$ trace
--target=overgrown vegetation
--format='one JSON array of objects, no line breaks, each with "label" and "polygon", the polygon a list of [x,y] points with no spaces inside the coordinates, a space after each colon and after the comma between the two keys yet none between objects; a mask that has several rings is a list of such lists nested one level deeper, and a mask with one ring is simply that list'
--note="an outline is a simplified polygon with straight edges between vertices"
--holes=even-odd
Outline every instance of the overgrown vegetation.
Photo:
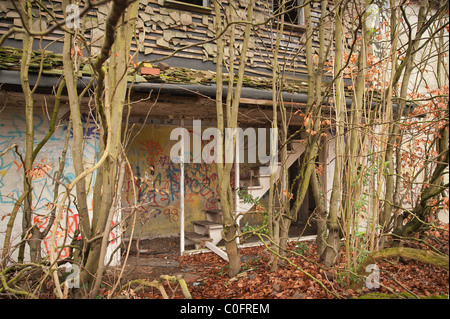
[{"label": "overgrown vegetation", "polygon": [[[222,278],[219,283],[209,278],[201,282],[201,290],[196,286],[186,287],[182,278],[171,277],[132,283],[155,288],[166,298],[163,281],[179,285],[184,297],[205,297],[260,297],[269,298],[302,297],[337,298],[354,293],[369,275],[365,266],[376,264],[392,278],[383,282],[382,293],[393,293],[400,298],[448,295],[448,291],[420,290],[396,279],[389,264],[402,269],[404,259],[420,261],[431,272],[440,267],[440,274],[448,277],[448,226],[440,225],[439,216],[449,212],[449,126],[448,39],[449,25],[448,0],[399,1],[305,1],[294,9],[282,0],[275,11],[268,10],[262,22],[253,12],[256,5],[270,4],[265,1],[229,1],[225,3],[213,0],[214,35],[204,43],[215,43],[215,73],[200,79],[182,78],[191,83],[216,83],[217,127],[224,137],[225,128],[237,128],[242,89],[245,84],[272,89],[271,116],[267,118],[267,125],[279,132],[278,172],[272,171],[266,206],[260,200],[231,187],[233,163],[216,163],[225,245],[229,263],[207,274]],[[98,296],[109,260],[107,251],[117,249],[110,237],[127,221],[132,227],[137,220],[132,207],[130,216],[116,221],[125,170],[132,171],[125,152],[128,131],[122,127],[122,120],[129,115],[132,87],[140,67],[156,61],[137,61],[138,51],[129,50],[139,40],[135,31],[139,18],[139,0],[82,1],[81,20],[90,9],[108,8],[100,45],[94,48],[85,39],[83,29],[71,28],[64,23],[69,17],[66,11],[63,19],[52,16],[51,27],[36,30],[36,12],[48,11],[42,1],[9,1],[22,25],[4,32],[0,40],[2,46],[10,35],[19,34],[23,46],[21,50],[1,49],[0,68],[19,68],[24,101],[25,134],[23,150],[12,144],[0,150],[0,159],[11,152],[22,163],[16,174],[23,183],[22,194],[1,195],[14,202],[12,210],[0,217],[7,222],[1,256],[0,295],[9,298],[94,298]],[[35,141],[35,94],[42,76],[49,73],[61,76],[55,89],[49,130],[41,141]],[[308,189],[313,193],[316,206],[313,216],[317,224],[316,248],[300,242],[291,246],[288,235],[291,225],[297,218]],[[67,130],[59,163],[41,164],[36,159],[63,120],[59,112],[63,91],[70,113],[64,124]],[[258,49],[266,52],[264,62],[273,73],[264,81],[245,76],[254,45],[251,40],[267,34],[271,37]],[[234,196],[240,195],[264,216],[262,225],[239,228]],[[90,115],[94,118],[99,136],[91,163],[86,158],[86,134],[81,109],[87,95]],[[256,235],[265,246],[256,252],[266,259],[242,264],[238,237]],[[33,188],[33,181],[42,178],[53,187],[53,200],[47,204],[45,216],[34,213],[40,190]],[[288,169],[286,162],[289,144],[296,139],[302,140],[304,151],[297,169]],[[63,56],[52,55],[42,44],[43,38],[56,30],[62,33]],[[72,288],[58,267],[66,263],[80,270],[80,285]],[[287,11],[299,10],[305,19],[300,34],[284,21]],[[292,90],[307,94],[306,102],[300,109],[282,97],[282,93]],[[69,153],[74,174],[72,181],[61,179]],[[70,211],[76,211],[77,228],[71,238],[67,235]],[[117,291],[131,289],[119,281],[124,268],[106,297],[113,298]],[[306,66],[306,81],[294,82],[300,64]],[[81,91],[78,85],[79,79],[88,69],[91,79]],[[21,238],[14,242],[11,236],[14,224],[21,224]],[[282,282],[277,274],[290,272],[292,282]],[[48,242],[48,255],[41,256],[44,237]],[[34,85],[30,85],[30,70],[38,71]],[[396,282],[408,295],[403,295],[390,286]],[[250,279],[250,270],[256,266],[262,271]],[[289,124],[294,117],[303,124],[295,128]],[[226,153],[235,155],[235,138]],[[248,273],[246,280],[236,279],[242,271]],[[48,173],[53,165],[59,168],[54,176]],[[181,76],[168,72],[161,79]],[[425,276],[422,271],[417,271],[416,282]],[[60,3],[65,7],[76,2],[65,0]],[[413,262],[404,267],[411,269],[420,267]],[[126,264],[130,245],[122,262]],[[195,262],[194,257],[182,260]]]}]

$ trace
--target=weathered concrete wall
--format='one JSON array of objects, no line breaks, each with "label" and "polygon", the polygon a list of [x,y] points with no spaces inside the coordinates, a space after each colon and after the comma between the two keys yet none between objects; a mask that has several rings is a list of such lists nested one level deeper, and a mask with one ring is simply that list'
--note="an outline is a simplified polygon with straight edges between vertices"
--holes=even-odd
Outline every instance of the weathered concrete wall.
[{"label": "weathered concrete wall", "polygon": [[[64,143],[67,132],[67,119],[59,123],[53,135],[36,158],[34,168],[43,167],[47,174],[37,174],[32,183],[33,191],[33,223],[43,230],[47,226],[51,206],[55,203],[54,198],[55,181],[51,177],[55,177],[59,167],[59,163],[64,147]],[[14,150],[10,150],[4,155],[0,157],[0,247],[3,247],[6,227],[15,202],[23,192],[23,167],[20,157]],[[25,149],[25,123],[23,101],[19,98],[12,99],[2,92],[0,96],[0,104],[6,108],[0,108],[0,152],[17,143],[20,154],[24,155]],[[99,133],[94,119],[84,112],[82,117],[85,137],[84,150],[85,167],[93,165],[98,147],[98,141]],[[37,99],[35,103],[34,126],[35,130],[34,147],[38,144],[49,130],[49,115],[53,110],[46,110],[42,99]],[[70,205],[67,209],[68,213],[60,222],[60,226],[56,235],[60,244],[66,233],[69,243],[78,227],[78,214],[72,198]],[[61,182],[68,184],[75,178],[69,141],[68,150]],[[17,244],[22,233],[22,214],[20,210],[15,221],[12,236],[13,244]],[[42,256],[49,254],[49,240],[52,235],[52,229],[44,238],[42,245]],[[92,176],[87,179],[88,188],[88,203],[92,202],[93,195],[91,186],[96,176]],[[69,248],[63,248],[60,257],[64,258],[68,256]],[[61,186],[58,193],[65,192]],[[112,239],[117,235],[112,231]],[[17,251],[11,256],[16,257]],[[92,214],[92,205],[89,210]],[[113,240],[113,244],[117,243]]]},{"label": "weathered concrete wall", "polygon": [[[152,237],[178,234],[180,229],[180,165],[170,160],[170,149],[178,142],[169,138],[171,132],[176,126],[146,125],[135,128],[135,133],[139,131],[129,146],[128,157],[132,171],[127,170],[122,196],[123,214],[131,213],[135,198],[137,203],[135,207],[138,214],[138,221],[136,225],[135,234]],[[211,209],[218,208],[218,191],[217,176],[215,164],[197,163],[192,163],[192,156],[193,130],[188,128],[191,138],[191,162],[185,164],[185,225],[186,231],[192,231],[193,227],[190,221],[195,220],[205,220],[204,209]],[[209,142],[203,140],[202,147]],[[134,194],[133,183],[136,190]]]}]

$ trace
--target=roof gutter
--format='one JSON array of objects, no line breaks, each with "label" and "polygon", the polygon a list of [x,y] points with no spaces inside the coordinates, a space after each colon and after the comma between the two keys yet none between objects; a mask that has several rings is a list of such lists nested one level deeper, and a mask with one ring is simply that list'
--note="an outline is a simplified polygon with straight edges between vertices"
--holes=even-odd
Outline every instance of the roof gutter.
[{"label": "roof gutter", "polygon": [[[214,84],[203,85],[195,84],[180,84],[139,82],[133,84],[133,91],[138,92],[147,93],[153,90],[163,93],[181,96],[194,96],[203,95],[215,99],[217,86]],[[242,87],[241,98],[259,100],[272,100],[272,91],[246,87]],[[20,71],[0,70],[0,83],[11,85],[20,86]],[[56,75],[46,74],[41,76],[39,83],[39,88],[44,89],[52,89],[56,87],[61,79],[61,75]],[[307,103],[307,93],[298,93],[282,92],[283,101],[297,103]],[[91,77],[81,76],[77,82],[77,88],[80,90],[84,89],[91,79]],[[29,78],[30,86],[34,86],[37,81],[37,74],[30,73]],[[229,87],[223,85],[223,98],[226,98]],[[352,99],[346,97],[346,104],[349,108],[352,102]],[[235,91],[234,86],[232,91]]]},{"label": "roof gutter", "polygon": [[[208,97],[215,98],[216,96],[217,85],[213,84],[206,85],[186,84],[147,83],[138,83],[133,85],[133,91],[138,92],[148,92],[152,90],[158,91],[161,93],[165,93],[183,96],[193,96],[204,95]],[[273,91],[246,87],[242,87],[241,94],[241,98],[259,100],[272,100],[272,92]],[[298,93],[282,92],[283,101],[297,103],[307,103],[307,93]],[[225,99],[228,93],[229,87],[224,85],[222,92],[222,97]],[[350,106],[353,100],[348,98],[346,100],[346,105]],[[236,89],[234,86],[233,91],[234,93]]]}]

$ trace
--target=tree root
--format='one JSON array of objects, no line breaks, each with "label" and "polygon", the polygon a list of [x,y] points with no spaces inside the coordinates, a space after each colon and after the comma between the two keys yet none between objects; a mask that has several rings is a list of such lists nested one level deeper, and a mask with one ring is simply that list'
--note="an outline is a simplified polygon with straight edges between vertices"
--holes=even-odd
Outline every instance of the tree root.
[{"label": "tree root", "polygon": [[[381,259],[390,258],[400,258],[411,259],[415,260],[438,267],[449,270],[449,256],[439,254],[433,251],[425,250],[403,247],[395,247],[391,248],[388,248],[375,252],[366,258],[359,267],[357,274],[364,278],[366,278],[370,273],[366,272],[366,267],[371,264],[375,263]],[[361,280],[352,287],[355,288],[360,288],[363,284]]]}]

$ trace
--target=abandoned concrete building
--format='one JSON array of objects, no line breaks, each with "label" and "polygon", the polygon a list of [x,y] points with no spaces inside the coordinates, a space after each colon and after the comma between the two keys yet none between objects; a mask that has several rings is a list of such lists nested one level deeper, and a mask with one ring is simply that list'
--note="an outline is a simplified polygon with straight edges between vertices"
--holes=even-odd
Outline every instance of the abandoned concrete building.
[{"label": "abandoned concrete building", "polygon": [[[184,230],[186,234],[186,246],[195,243],[195,233],[211,237],[215,245],[221,241],[220,205],[218,200],[217,175],[214,163],[196,161],[191,145],[191,161],[184,165],[184,198],[180,198],[180,165],[171,161],[170,152],[176,141],[169,138],[174,129],[180,127],[188,128],[192,144],[197,137],[204,147],[208,142],[197,136],[207,128],[216,126],[216,89],[215,76],[217,51],[214,42],[204,42],[215,37],[214,14],[210,1],[140,0],[136,36],[132,43],[133,62],[148,61],[160,61],[153,63],[144,63],[135,77],[130,76],[131,100],[129,113],[124,112],[123,127],[127,127],[124,143],[129,164],[121,192],[121,204],[114,223],[119,223],[132,211],[138,213],[134,234],[143,238],[162,236],[180,236],[181,202],[183,201]],[[254,10],[255,28],[249,43],[246,73],[239,107],[238,124],[239,128],[270,129],[272,114],[272,72],[270,68],[271,50],[275,23],[263,24],[269,13],[276,9],[272,2],[258,0]],[[20,83],[21,33],[14,33],[3,42],[0,52],[0,151],[16,144],[21,148],[24,143],[25,121],[23,112],[25,103]],[[38,84],[34,97],[34,123],[36,144],[47,134],[50,114],[55,101],[54,92],[62,77],[62,31],[57,29],[34,41],[33,63],[30,67],[30,85]],[[283,90],[283,100],[290,115],[289,131],[294,132],[303,124],[303,118],[293,115],[305,108],[307,95],[305,51],[301,47],[305,40],[303,9],[299,6],[286,15],[287,24],[280,47],[279,60],[286,65],[286,79]],[[22,165],[18,153],[10,152],[0,157],[0,217],[10,213],[23,188],[23,181],[17,177]],[[64,145],[70,115],[66,97],[63,93],[56,130],[35,161],[36,165],[47,165],[49,176],[55,175]],[[259,163],[248,163],[245,159],[234,167],[233,189],[241,188],[264,201],[270,184],[266,166]],[[107,8],[103,5],[89,11],[82,21],[82,33],[87,45],[81,54],[86,57],[94,56],[101,45]],[[99,131],[92,97],[88,94],[82,99],[85,140],[84,159],[86,168],[94,165],[98,148]],[[35,223],[44,229],[47,225],[46,206],[53,202],[53,186],[55,181],[45,175],[33,179]],[[315,234],[314,223],[307,227],[309,218],[315,207],[313,196],[308,192],[292,230],[292,236]],[[325,173],[321,175],[324,193],[329,196],[333,171],[334,145],[325,143],[317,160],[323,164]],[[0,2],[0,37],[13,27],[21,25],[21,20],[11,1]],[[59,19],[63,17],[62,2],[52,1],[46,11],[41,11],[36,17],[36,30],[45,30],[52,21],[52,14]],[[248,213],[240,221],[241,227],[261,222],[261,216],[248,204],[241,200],[236,200],[235,212]],[[289,146],[288,166],[293,176],[304,149],[302,138],[298,137]],[[82,91],[91,79],[92,69],[88,57],[79,68],[78,87]],[[67,156],[62,181],[69,182],[75,178],[70,151]],[[68,207],[69,235],[73,234],[78,226],[76,207]],[[316,22],[320,14],[319,2],[314,2],[311,13]],[[15,240],[21,238],[20,220],[15,223]],[[174,50],[194,43],[203,43],[173,54]],[[94,175],[87,182],[92,196]],[[4,231],[7,219],[0,221],[0,233]],[[120,229],[116,228],[110,235],[120,237]],[[238,56],[240,42],[238,34],[235,51]],[[239,8],[245,8],[246,1],[237,1]],[[44,238],[42,251],[47,254],[48,248]],[[314,36],[313,47],[318,48],[318,38]],[[331,127],[325,134],[331,137],[334,133]],[[201,129],[195,125],[201,120]],[[229,50],[223,55],[231,56]],[[224,97],[228,91],[225,85]]]}]

